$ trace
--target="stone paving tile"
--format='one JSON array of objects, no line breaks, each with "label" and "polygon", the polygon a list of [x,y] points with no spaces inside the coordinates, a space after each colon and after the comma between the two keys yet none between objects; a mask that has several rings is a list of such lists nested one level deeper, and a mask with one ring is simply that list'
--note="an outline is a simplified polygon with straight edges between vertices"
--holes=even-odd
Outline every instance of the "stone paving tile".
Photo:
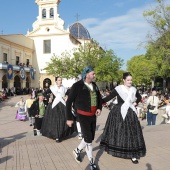
[{"label": "stone paving tile", "polygon": [[[15,103],[19,100],[21,96],[16,96],[18,97],[13,97],[2,103],[0,103],[0,170],[68,170],[89,170],[89,162],[87,157],[84,151],[82,155],[84,158],[82,163],[78,164],[73,158],[72,151],[80,142],[76,136],[66,140],[64,140],[60,143],[56,143],[55,140],[49,139],[42,136],[38,137],[33,135],[32,127],[29,126],[29,122],[17,121],[15,119],[16,108],[14,107]],[[93,143],[93,155],[94,155],[96,164],[100,167],[100,170],[165,170],[169,170],[170,140],[170,125],[149,126],[145,126],[146,121],[142,121],[143,131],[147,149],[147,155],[143,158],[141,158],[138,165],[132,164],[130,160],[113,157],[102,150],[99,147],[100,138],[108,115],[108,110],[104,109],[102,115],[98,118],[97,123],[97,129],[95,139]]]}]

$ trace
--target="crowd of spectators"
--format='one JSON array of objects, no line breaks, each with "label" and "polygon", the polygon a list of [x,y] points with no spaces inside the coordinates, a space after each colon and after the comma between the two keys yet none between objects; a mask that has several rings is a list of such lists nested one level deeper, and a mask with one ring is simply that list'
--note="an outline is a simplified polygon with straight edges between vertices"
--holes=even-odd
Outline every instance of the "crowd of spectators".
[{"label": "crowd of spectators", "polygon": [[11,88],[4,88],[0,90],[0,102],[1,102],[7,99],[11,96],[24,95],[30,94],[34,94],[34,97],[36,97],[37,93],[44,91],[40,88],[25,88],[13,87]]},{"label": "crowd of spectators", "polygon": [[1,102],[8,98],[8,95],[6,90],[2,89],[0,92],[0,102]]},{"label": "crowd of spectators", "polygon": [[[144,90],[139,89],[139,93],[141,94],[142,98],[140,102],[137,107],[136,106],[138,112],[138,116],[140,120],[143,120],[147,119],[148,108],[147,107],[148,103],[147,103],[149,96],[152,96],[152,89],[148,89],[147,91],[142,91]],[[170,123],[170,109],[169,110],[169,114],[167,108],[170,108],[170,97],[170,93],[163,94],[159,92],[157,92],[156,95],[157,96],[159,100],[159,105],[158,103],[157,109],[161,109],[164,110],[164,115],[162,117],[167,119],[167,123]],[[110,110],[115,106],[113,105],[117,104],[117,99],[115,98],[110,101],[104,104],[103,107],[108,109]],[[111,93],[111,90],[106,89],[104,90],[100,90],[102,98],[106,97],[107,96]]]}]

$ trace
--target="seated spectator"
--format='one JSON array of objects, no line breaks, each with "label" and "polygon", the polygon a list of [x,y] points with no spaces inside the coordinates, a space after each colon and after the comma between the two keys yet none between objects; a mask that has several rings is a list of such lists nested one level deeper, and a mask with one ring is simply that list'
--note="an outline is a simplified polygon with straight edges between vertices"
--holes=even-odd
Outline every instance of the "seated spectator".
[{"label": "seated spectator", "polygon": [[4,99],[2,97],[2,91],[0,91],[0,102],[4,101]]},{"label": "seated spectator", "polygon": [[160,108],[167,105],[169,97],[166,95],[164,96],[162,95],[159,101],[158,109],[159,108]]},{"label": "seated spectator", "polygon": [[162,115],[162,117],[168,120],[167,123],[168,124],[170,124],[170,100],[169,98],[167,105],[166,106],[166,110],[165,114]]},{"label": "seated spectator", "polygon": [[2,90],[2,92],[1,96],[3,100],[7,99],[7,98],[6,94],[4,90]]}]

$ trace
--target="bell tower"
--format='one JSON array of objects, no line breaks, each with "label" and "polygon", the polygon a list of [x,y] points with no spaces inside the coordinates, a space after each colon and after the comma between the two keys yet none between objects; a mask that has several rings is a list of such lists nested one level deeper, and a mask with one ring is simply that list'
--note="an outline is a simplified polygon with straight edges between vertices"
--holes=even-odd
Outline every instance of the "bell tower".
[{"label": "bell tower", "polygon": [[39,7],[39,17],[38,15],[39,20],[45,20],[52,19],[56,20],[59,16],[58,11],[58,6],[60,2],[60,0],[36,0],[36,3]]},{"label": "bell tower", "polygon": [[[28,31],[27,34],[28,37],[30,34],[34,34],[35,32],[43,34],[47,34],[47,33],[52,31],[54,34],[54,26],[55,28],[55,29],[64,30],[64,22],[60,17],[59,13],[58,12],[58,7],[61,0],[35,0],[35,2],[38,6],[38,14],[37,19],[33,24],[33,31],[31,32]],[[45,30],[45,32],[43,31],[42,33],[42,30]]]}]

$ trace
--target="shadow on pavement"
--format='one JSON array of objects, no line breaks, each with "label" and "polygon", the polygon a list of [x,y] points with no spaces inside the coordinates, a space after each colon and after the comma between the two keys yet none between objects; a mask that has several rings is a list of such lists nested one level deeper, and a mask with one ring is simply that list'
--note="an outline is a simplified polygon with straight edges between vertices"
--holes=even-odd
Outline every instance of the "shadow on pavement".
[{"label": "shadow on pavement", "polygon": [[0,158],[0,164],[1,164],[7,161],[12,158],[14,157],[11,156],[7,156]]},{"label": "shadow on pavement", "polygon": [[11,101],[12,97],[7,99],[6,99],[2,102],[0,104],[0,110],[2,110],[2,108],[7,106],[14,107],[16,103],[12,102]]},{"label": "shadow on pavement", "polygon": [[162,119],[164,120],[159,124],[166,124],[166,119]]},{"label": "shadow on pavement", "polygon": [[148,163],[146,164],[147,170],[153,170],[152,167],[152,165]]},{"label": "shadow on pavement", "polygon": [[99,136],[95,141],[97,143],[99,143],[101,139],[102,135],[101,133]]},{"label": "shadow on pavement", "polygon": [[15,135],[4,138],[0,138],[0,154],[2,152],[2,148],[10,144],[11,143],[23,138],[26,136],[27,132],[23,132],[25,133],[22,133]]}]

